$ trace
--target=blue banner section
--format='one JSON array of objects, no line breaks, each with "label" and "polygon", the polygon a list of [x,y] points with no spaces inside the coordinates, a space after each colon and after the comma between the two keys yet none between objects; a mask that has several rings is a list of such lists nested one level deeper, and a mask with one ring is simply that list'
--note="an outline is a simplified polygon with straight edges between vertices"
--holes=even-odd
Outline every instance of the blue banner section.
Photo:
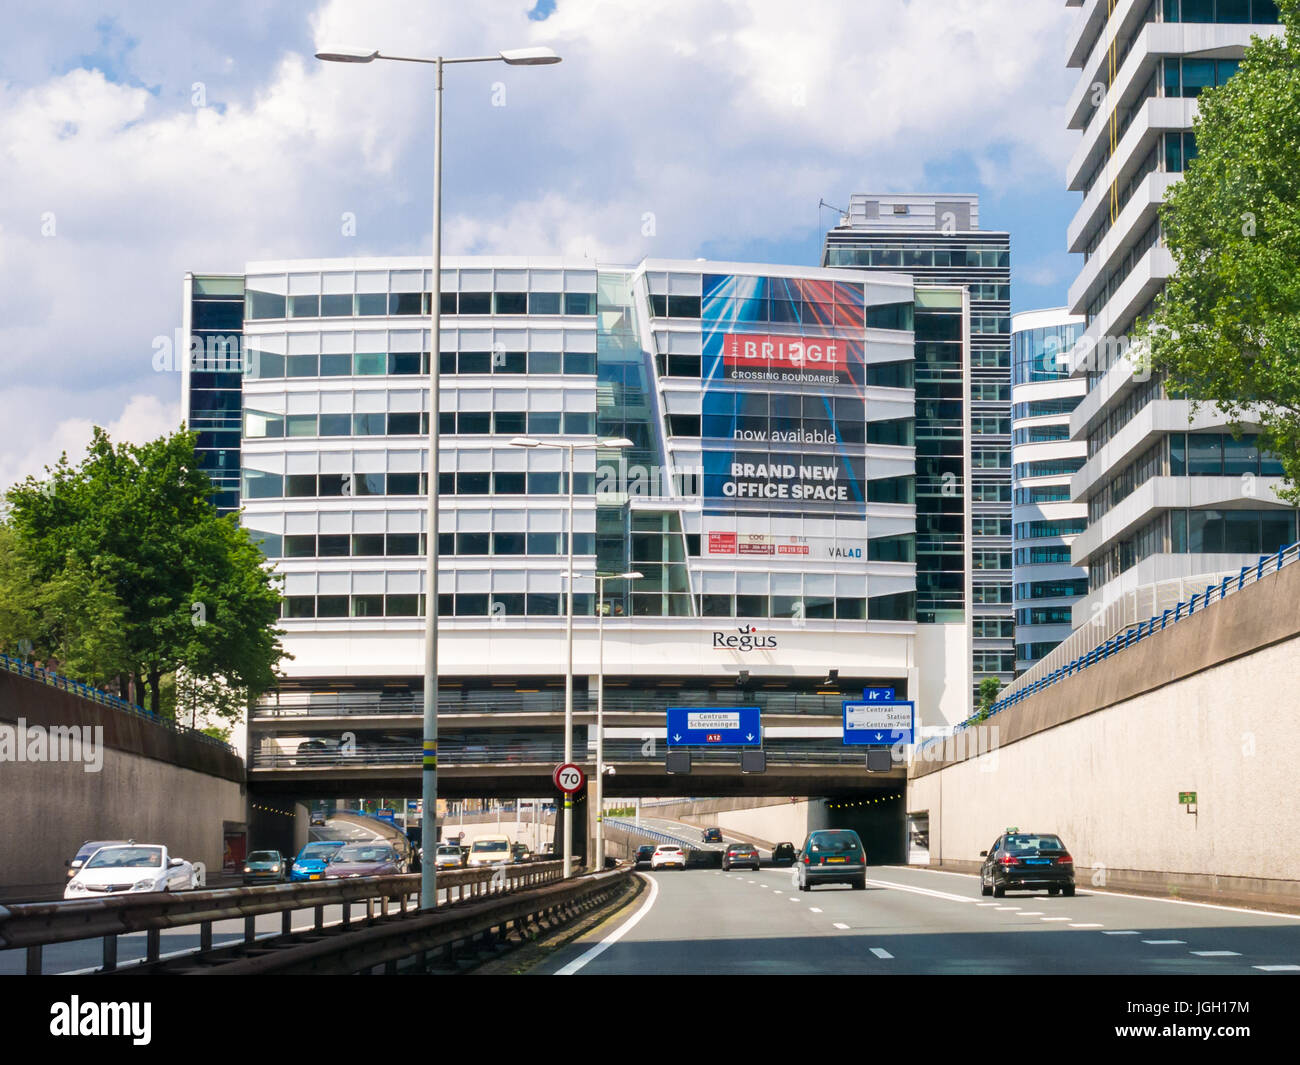
[{"label": "blue banner section", "polygon": [[892,746],[900,742],[909,744],[914,742],[914,724],[915,704],[911,701],[844,701],[843,706],[844,723],[843,742],[848,745]]},{"label": "blue banner section", "polygon": [[734,747],[760,747],[762,736],[760,707],[668,707],[667,712],[667,745],[673,746]]},{"label": "blue banner section", "polygon": [[884,702],[889,703],[895,701],[895,689],[891,687],[881,687],[877,688],[868,688],[864,690],[863,701],[868,702]]}]

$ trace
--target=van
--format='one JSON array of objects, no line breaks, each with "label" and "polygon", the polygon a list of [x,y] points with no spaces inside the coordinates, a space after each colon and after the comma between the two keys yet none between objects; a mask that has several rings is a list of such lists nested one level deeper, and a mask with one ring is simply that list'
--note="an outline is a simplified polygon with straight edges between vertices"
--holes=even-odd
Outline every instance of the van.
[{"label": "van", "polygon": [[473,841],[470,847],[468,866],[473,867],[488,866],[511,862],[511,840],[505,835],[482,836]]}]

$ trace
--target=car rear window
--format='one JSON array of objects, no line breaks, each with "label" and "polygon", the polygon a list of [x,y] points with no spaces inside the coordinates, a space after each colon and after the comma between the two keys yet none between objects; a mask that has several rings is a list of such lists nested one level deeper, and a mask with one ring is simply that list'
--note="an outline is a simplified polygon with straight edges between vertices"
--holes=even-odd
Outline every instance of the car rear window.
[{"label": "car rear window", "polygon": [[508,844],[503,840],[482,840],[475,842],[472,846],[472,852],[479,853],[485,853],[505,852],[508,848]]},{"label": "car rear window", "polygon": [[660,847],[659,850],[663,852],[680,852],[680,847],[674,846],[670,846],[666,845]]},{"label": "car rear window", "polygon": [[1045,850],[1050,851],[1066,851],[1064,845],[1057,835],[1033,835],[1021,834],[1006,837],[1004,846],[1010,853],[1032,852]]},{"label": "car rear window", "polygon": [[251,862],[273,862],[278,861],[280,856],[277,853],[268,851],[257,851],[250,854],[248,860]]},{"label": "car rear window", "polygon": [[855,835],[846,833],[812,835],[809,845],[810,850],[821,852],[851,852],[859,850],[859,842]]}]

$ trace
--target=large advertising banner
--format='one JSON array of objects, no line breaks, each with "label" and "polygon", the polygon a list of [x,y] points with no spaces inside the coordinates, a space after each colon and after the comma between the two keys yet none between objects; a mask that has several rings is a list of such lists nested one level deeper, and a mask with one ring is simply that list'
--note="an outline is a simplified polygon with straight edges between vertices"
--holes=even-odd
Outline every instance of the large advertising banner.
[{"label": "large advertising banner", "polygon": [[[865,462],[844,445],[862,445],[865,431],[865,285],[839,281],[705,274],[702,301],[702,432],[705,499],[776,511],[865,510]],[[777,544],[749,544],[751,552],[777,554]]]}]

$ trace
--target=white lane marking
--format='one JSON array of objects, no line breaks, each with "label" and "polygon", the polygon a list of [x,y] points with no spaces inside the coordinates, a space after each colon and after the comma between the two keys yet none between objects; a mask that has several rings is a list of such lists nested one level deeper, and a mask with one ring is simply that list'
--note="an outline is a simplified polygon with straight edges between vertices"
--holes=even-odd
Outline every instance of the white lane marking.
[{"label": "white lane marking", "polygon": [[575,974],[610,947],[620,940],[625,934],[637,925],[650,910],[657,899],[659,891],[657,878],[648,878],[651,886],[651,891],[647,900],[630,919],[580,956],[559,970],[555,975],[571,975]]},{"label": "white lane marking", "polygon": [[1050,922],[1070,922],[1070,917],[1041,917],[1039,921]]},{"label": "white lane marking", "polygon": [[794,896],[790,896],[787,901],[795,902],[799,902],[798,898]]},{"label": "white lane marking", "polygon": [[1013,911],[1017,911],[1021,908],[1017,907],[1007,907],[998,907],[995,909],[999,912]]},{"label": "white lane marking", "polygon": [[1140,935],[1141,933],[1135,930],[1109,930],[1102,933],[1106,935]]},{"label": "white lane marking", "polygon": [[814,907],[810,907],[810,912],[817,913],[822,913],[823,911],[819,908]]},{"label": "white lane marking", "polygon": [[1255,969],[1268,972],[1293,971],[1300,971],[1300,965],[1290,964],[1283,964],[1281,965],[1256,965],[1252,967]]},{"label": "white lane marking", "polygon": [[870,952],[878,958],[883,959],[892,959],[894,956],[889,952],[882,948],[875,947],[870,948]]},{"label": "white lane marking", "polygon": [[784,893],[782,890],[778,889],[773,889],[774,894],[775,894],[779,895]]},{"label": "white lane marking", "polygon": [[1069,927],[1074,928],[1101,928],[1104,926],[1099,923],[1070,923]]},{"label": "white lane marking", "polygon": [[1194,951],[1190,952],[1192,955],[1202,957],[1239,957],[1242,955],[1238,952],[1222,950],[1216,951]]},{"label": "white lane marking", "polygon": [[849,925],[842,923],[836,921],[833,925],[836,929],[845,930],[849,930]]},{"label": "white lane marking", "polygon": [[984,902],[976,903],[977,907],[996,907],[997,903]]},{"label": "white lane marking", "polygon": [[1044,912],[1040,911],[1023,911],[1017,915],[1021,916],[1042,916]]},{"label": "white lane marking", "polygon": [[[1297,921],[1300,921],[1300,914],[1289,913],[1218,904],[1127,893],[1089,886],[1089,893],[1111,897],[1127,898],[1153,902],[1213,909],[1255,915],[1264,915]],[[956,876],[971,879],[978,878],[979,873],[962,873],[945,870],[934,870],[918,866],[883,866],[880,868],[904,869],[940,875]]]},{"label": "white lane marking", "polygon": [[1185,945],[1186,941],[1176,940],[1142,940],[1143,944],[1154,945]]},{"label": "white lane marking", "polygon": [[963,903],[971,903],[975,901],[969,897],[892,882],[872,879],[866,882],[879,887],[891,888],[917,894]]}]

